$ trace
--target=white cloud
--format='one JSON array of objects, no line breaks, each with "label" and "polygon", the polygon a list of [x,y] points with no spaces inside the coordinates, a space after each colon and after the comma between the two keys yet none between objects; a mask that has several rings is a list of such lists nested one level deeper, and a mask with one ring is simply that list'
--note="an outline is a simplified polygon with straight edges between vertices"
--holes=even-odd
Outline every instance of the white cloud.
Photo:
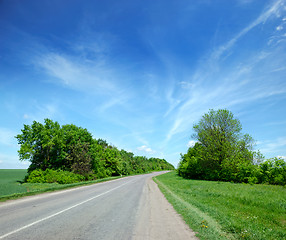
[{"label": "white cloud", "polygon": [[211,61],[217,61],[226,51],[230,50],[233,46],[238,40],[239,39],[246,34],[255,27],[260,24],[264,24],[269,18],[274,16],[276,17],[280,17],[280,13],[284,8],[283,9],[285,1],[286,0],[278,0],[273,4],[269,6],[268,7],[262,14],[246,27],[230,40],[226,43],[218,48],[212,53],[211,57]]},{"label": "white cloud", "polygon": [[122,80],[119,69],[111,63],[109,63],[101,58],[88,59],[84,57],[63,54],[56,52],[47,52],[35,58],[34,64],[38,67],[43,70],[48,77],[48,81],[52,82],[56,84],[60,84],[68,88],[100,97],[102,97],[98,110],[102,112],[117,105],[125,105],[132,97],[133,92],[129,89],[129,85],[125,85],[126,77]]},{"label": "white cloud", "polygon": [[280,25],[276,27],[277,32],[278,31],[281,31],[283,28],[284,27]]},{"label": "white cloud", "polygon": [[[60,114],[59,110],[58,112],[58,108],[57,104],[50,103],[48,104],[41,104],[36,101],[32,101],[29,106],[29,107],[26,111],[26,112],[23,116],[24,119],[28,120],[43,121],[43,119],[48,118],[52,118],[55,116]],[[29,109],[30,107],[30,111]]]},{"label": "white cloud", "polygon": [[277,158],[283,158],[281,159],[286,160],[286,156],[277,156]]},{"label": "white cloud", "polygon": [[286,139],[285,137],[281,137],[272,141],[268,140],[269,141],[260,142],[259,146],[260,145],[261,146],[260,150],[262,153],[266,153],[275,155],[275,153],[280,152],[280,151],[285,149],[286,147]]},{"label": "white cloud", "polygon": [[113,107],[114,106],[119,105],[123,105],[129,100],[129,96],[125,95],[127,94],[121,93],[123,94],[117,94],[116,97],[111,98],[108,100],[103,104],[99,107],[99,110],[102,112],[104,112],[109,109]]},{"label": "white cloud", "polygon": [[51,52],[51,53],[44,54],[35,61],[35,64],[44,69],[48,75],[57,79],[63,84],[68,87],[78,90],[90,92],[91,91],[95,91],[98,93],[102,92],[102,90],[109,91],[115,91],[115,85],[108,79],[111,79],[111,70],[104,68],[101,63],[97,62],[93,62],[89,63],[83,62],[82,64],[82,59],[74,57]]},{"label": "white cloud", "polygon": [[[273,17],[278,17],[283,8],[284,1],[277,1],[269,6],[251,23],[238,33],[231,39],[224,44],[213,50],[209,55],[202,58],[200,64],[192,75],[187,77],[192,81],[181,81],[181,85],[190,86],[190,88],[184,90],[188,91],[188,98],[184,99],[178,99],[181,103],[173,114],[174,119],[166,137],[167,143],[175,135],[182,132],[191,131],[192,125],[205,113],[211,108],[215,109],[224,108],[230,108],[234,106],[238,106],[277,95],[282,95],[286,93],[286,86],[284,82],[278,79],[273,78],[272,82],[265,81],[265,76],[270,73],[273,69],[282,69],[285,64],[285,55],[281,53],[281,49],[277,48],[270,51],[266,48],[252,53],[252,55],[248,54],[247,59],[236,59],[234,64],[219,61],[233,50],[234,44],[243,36],[260,24],[264,24],[268,20]],[[227,71],[217,71],[227,63]],[[196,85],[187,85],[188,82],[196,82]],[[252,73],[256,73],[254,77]]]},{"label": "white cloud", "polygon": [[190,140],[187,145],[189,147],[193,147],[197,141],[191,140]]},{"label": "white cloud", "polygon": [[181,100],[179,99],[177,99],[173,97],[174,91],[174,86],[171,87],[170,86],[166,93],[166,96],[165,97],[169,105],[168,109],[164,115],[164,119],[166,117],[172,112],[176,109],[181,102]]},{"label": "white cloud", "polygon": [[140,146],[142,147],[137,147],[137,150],[145,152],[149,154],[154,153],[155,153],[155,151],[145,145]]}]

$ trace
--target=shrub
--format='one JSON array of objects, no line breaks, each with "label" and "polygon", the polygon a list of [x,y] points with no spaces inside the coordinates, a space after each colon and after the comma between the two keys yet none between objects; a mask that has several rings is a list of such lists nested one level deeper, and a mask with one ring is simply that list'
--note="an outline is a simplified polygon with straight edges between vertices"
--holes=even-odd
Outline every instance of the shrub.
[{"label": "shrub", "polygon": [[286,185],[286,163],[283,159],[279,158],[273,158],[264,162],[259,165],[260,171],[261,173],[259,177],[259,182],[262,183],[267,183],[277,185]]},{"label": "shrub", "polygon": [[46,182],[46,179],[44,175],[44,171],[40,170],[42,169],[39,169],[35,170],[30,173],[29,174],[26,180],[27,182],[32,183],[41,183]]},{"label": "shrub", "polygon": [[46,171],[39,170],[35,170],[30,173],[26,181],[30,183],[50,183],[69,184],[74,183],[86,180],[84,176],[70,172],[66,171],[49,169],[44,170]]}]

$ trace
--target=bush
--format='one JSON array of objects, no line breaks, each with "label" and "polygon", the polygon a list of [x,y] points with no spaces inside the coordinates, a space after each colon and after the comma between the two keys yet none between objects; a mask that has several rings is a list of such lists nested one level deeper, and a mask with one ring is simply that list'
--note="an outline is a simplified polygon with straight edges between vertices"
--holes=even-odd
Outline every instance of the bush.
[{"label": "bush", "polygon": [[42,169],[39,169],[35,170],[30,173],[29,174],[26,180],[27,182],[32,183],[42,183],[46,182],[46,179],[44,175],[44,171],[40,170]]},{"label": "bush", "polygon": [[259,182],[262,183],[267,183],[277,185],[286,185],[286,163],[283,159],[279,158],[273,158],[264,162],[259,165],[260,171],[261,173],[259,177]]},{"label": "bush", "polygon": [[38,169],[31,172],[27,178],[26,182],[33,183],[50,183],[69,184],[79,182],[86,180],[84,176],[70,172],[66,171],[58,170],[47,169],[44,171]]}]

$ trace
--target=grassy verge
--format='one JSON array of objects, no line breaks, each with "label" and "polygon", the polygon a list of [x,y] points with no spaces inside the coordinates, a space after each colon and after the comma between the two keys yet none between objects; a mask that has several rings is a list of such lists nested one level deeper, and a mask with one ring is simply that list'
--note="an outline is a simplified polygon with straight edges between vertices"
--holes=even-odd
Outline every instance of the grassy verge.
[{"label": "grassy verge", "polygon": [[257,239],[266,240],[264,239],[275,240],[286,239],[286,188],[281,186],[259,185],[236,184],[224,182],[217,182],[193,180],[187,180],[177,176],[176,172],[171,172],[153,178],[159,187],[168,200],[191,228],[195,231],[200,239]]},{"label": "grassy verge", "polygon": [[116,179],[121,177],[120,176],[116,177],[112,177],[95,180],[76,183],[70,184],[44,183],[21,183],[27,173],[27,170],[24,170],[0,169],[0,201],[2,202],[7,200],[20,198],[20,197],[33,195],[41,193],[65,189],[79,186],[92,184],[107,181]]}]

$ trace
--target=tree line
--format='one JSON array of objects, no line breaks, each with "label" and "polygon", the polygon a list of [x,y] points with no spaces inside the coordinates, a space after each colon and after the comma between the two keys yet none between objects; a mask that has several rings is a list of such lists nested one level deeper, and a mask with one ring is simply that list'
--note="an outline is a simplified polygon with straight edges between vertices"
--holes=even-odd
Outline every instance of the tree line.
[{"label": "tree line", "polygon": [[169,163],[164,159],[156,158],[148,158],[144,156],[134,156],[134,154],[117,148],[109,144],[104,139],[94,139],[91,134],[87,129],[79,127],[73,124],[68,124],[61,126],[57,121],[53,121],[49,119],[45,119],[43,124],[34,120],[31,125],[26,125],[16,137],[20,146],[18,153],[21,161],[26,160],[30,161],[28,172],[29,175],[42,180],[44,175],[54,175],[57,173],[61,175],[65,172],[69,177],[71,182],[82,180],[87,180],[115,176],[145,173],[150,171],[173,170],[174,166]]},{"label": "tree line", "polygon": [[262,183],[282,185],[286,185],[286,162],[280,158],[274,158],[266,160],[262,154],[258,151],[254,151],[254,140],[249,134],[241,134],[242,126],[239,120],[234,118],[234,116],[229,110],[221,109],[216,111],[211,109],[208,113],[204,114],[198,123],[193,126],[194,133],[192,138],[197,140],[194,146],[190,147],[186,154],[181,154],[181,159],[178,168],[178,174],[185,178],[221,181],[242,182],[254,184],[255,183]]}]

